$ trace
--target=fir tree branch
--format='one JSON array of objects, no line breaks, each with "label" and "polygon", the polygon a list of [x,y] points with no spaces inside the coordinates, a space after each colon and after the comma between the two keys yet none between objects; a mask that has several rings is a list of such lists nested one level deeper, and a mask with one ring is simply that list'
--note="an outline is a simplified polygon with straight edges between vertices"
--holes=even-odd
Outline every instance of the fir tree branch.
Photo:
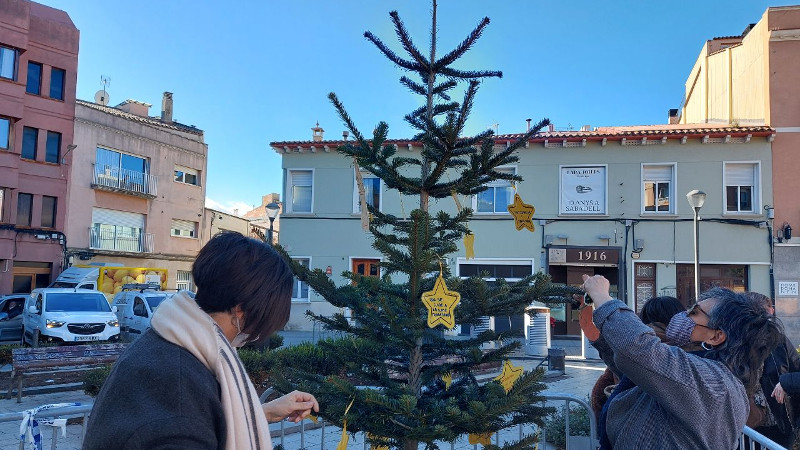
[{"label": "fir tree branch", "polygon": [[485,27],[490,23],[490,19],[488,17],[484,17],[468,36],[453,50],[438,60],[433,65],[433,70],[438,71],[443,68],[447,67],[465,54],[475,43],[480,37]]}]

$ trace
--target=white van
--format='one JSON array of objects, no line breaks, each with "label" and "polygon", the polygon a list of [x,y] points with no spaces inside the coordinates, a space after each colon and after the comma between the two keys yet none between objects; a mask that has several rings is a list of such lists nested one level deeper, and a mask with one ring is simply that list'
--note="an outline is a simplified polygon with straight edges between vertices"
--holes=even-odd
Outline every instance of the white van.
[{"label": "white van", "polygon": [[122,339],[132,341],[137,339],[150,328],[150,324],[152,316],[157,307],[165,300],[171,297],[175,293],[143,288],[145,289],[123,290],[115,295],[112,302],[112,306],[116,308],[116,312],[120,327]]},{"label": "white van", "polygon": [[99,291],[84,289],[42,288],[34,290],[27,298],[23,312],[23,341],[32,345],[36,342],[60,343],[65,342],[104,341],[114,342],[118,340],[120,331],[115,309],[111,307],[103,294]]}]

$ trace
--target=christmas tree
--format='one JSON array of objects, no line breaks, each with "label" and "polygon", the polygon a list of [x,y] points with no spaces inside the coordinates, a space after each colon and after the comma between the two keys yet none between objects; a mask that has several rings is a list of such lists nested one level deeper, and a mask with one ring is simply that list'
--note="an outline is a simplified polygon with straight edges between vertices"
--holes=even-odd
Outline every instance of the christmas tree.
[{"label": "christmas tree", "polygon": [[[464,71],[452,67],[475,44],[490,21],[486,18],[454,49],[440,57],[437,48],[437,4],[433,1],[429,54],[425,56],[413,42],[397,12],[389,13],[406,57],[401,57],[369,31],[364,34],[390,61],[420,79],[402,76],[401,84],[424,99],[422,106],[404,117],[418,133],[412,139],[423,144],[419,157],[396,155],[397,148],[387,142],[388,124],[380,122],[368,140],[360,131],[334,93],[329,97],[355,141],[337,149],[355,164],[357,175],[362,169],[379,177],[387,188],[418,199],[420,205],[405,218],[382,212],[366,204],[361,187],[363,222],[374,237],[373,247],[382,254],[381,279],[345,272],[351,283],[338,287],[321,269],[310,270],[286,257],[298,277],[333,305],[351,311],[350,319],[339,313],[329,318],[308,313],[328,329],[340,332],[343,337],[287,349],[280,367],[274,368],[272,381],[280,390],[298,388],[315,394],[320,401],[322,418],[343,426],[347,432],[365,431],[373,445],[416,450],[420,443],[435,449],[438,442],[451,442],[470,434],[478,438],[518,424],[541,424],[541,371],[517,374],[507,366],[498,382],[478,383],[474,374],[478,367],[505,361],[519,347],[518,332],[485,331],[459,340],[442,331],[457,324],[476,325],[485,317],[522,315],[533,301],[562,302],[573,289],[552,285],[548,276],[538,273],[513,282],[498,280],[490,284],[478,277],[463,279],[451,277],[445,258],[458,250],[458,243],[471,233],[467,225],[473,211],[466,207],[451,215],[446,212],[428,213],[431,199],[476,195],[494,180],[522,181],[520,176],[499,171],[498,167],[518,162],[516,153],[529,138],[550,122],[543,119],[511,146],[495,148],[491,129],[471,137],[462,136],[481,80],[503,76],[500,71]],[[507,443],[504,448],[531,448],[535,438],[529,431],[520,441]],[[450,94],[462,85],[463,99],[455,102]],[[486,350],[489,342],[500,344]]]}]

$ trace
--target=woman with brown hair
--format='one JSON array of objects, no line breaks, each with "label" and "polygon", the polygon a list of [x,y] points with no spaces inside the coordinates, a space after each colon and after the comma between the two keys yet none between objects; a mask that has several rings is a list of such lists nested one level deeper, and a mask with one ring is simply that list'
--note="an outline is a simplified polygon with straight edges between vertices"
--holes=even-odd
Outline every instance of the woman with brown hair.
[{"label": "woman with brown hair", "polygon": [[263,340],[282,328],[289,319],[293,275],[281,256],[267,244],[232,232],[224,232],[215,236],[201,249],[191,271],[197,288],[196,296],[183,290],[162,303],[153,316],[150,329],[125,352],[116,364],[97,397],[87,427],[83,449],[155,449],[178,448],[207,449],[272,449],[268,421],[292,420],[298,421],[320,408],[312,395],[295,391],[262,406],[235,349],[247,343]]}]

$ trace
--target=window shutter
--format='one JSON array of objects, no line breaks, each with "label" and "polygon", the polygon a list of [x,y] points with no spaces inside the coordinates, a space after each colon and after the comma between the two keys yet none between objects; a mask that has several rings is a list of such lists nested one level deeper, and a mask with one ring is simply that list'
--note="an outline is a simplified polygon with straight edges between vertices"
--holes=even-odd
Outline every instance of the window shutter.
[{"label": "window shutter", "polygon": [[176,219],[172,219],[172,223],[171,228],[175,230],[179,230],[182,235],[193,236],[195,231],[195,222],[188,221]]},{"label": "window shutter", "polygon": [[311,186],[312,180],[312,171],[292,171],[291,174],[292,186]]},{"label": "window shutter", "polygon": [[92,223],[96,223],[144,229],[145,221],[145,216],[141,214],[119,211],[101,208],[93,208],[92,213]]},{"label": "window shutter", "polygon": [[726,184],[730,186],[755,186],[755,166],[752,164],[727,164],[725,169],[726,171]]},{"label": "window shutter", "polygon": [[672,181],[672,166],[644,166],[643,171],[643,177],[645,181]]}]

